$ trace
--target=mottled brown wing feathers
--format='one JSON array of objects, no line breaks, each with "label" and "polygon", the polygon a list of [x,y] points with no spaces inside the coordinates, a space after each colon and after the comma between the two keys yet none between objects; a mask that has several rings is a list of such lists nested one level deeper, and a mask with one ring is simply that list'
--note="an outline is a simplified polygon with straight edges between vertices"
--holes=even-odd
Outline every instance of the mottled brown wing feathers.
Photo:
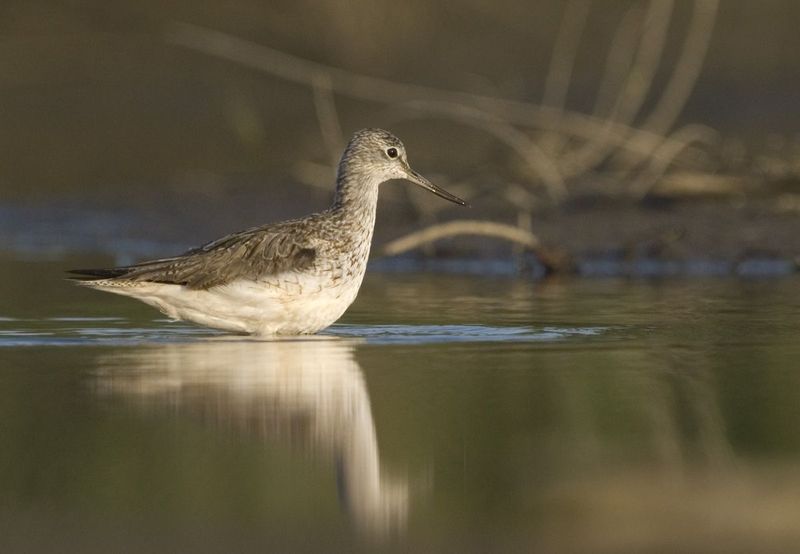
[{"label": "mottled brown wing feathers", "polygon": [[122,280],[144,281],[185,285],[193,289],[205,289],[229,283],[238,279],[256,279],[290,270],[301,271],[308,268],[313,264],[316,254],[314,249],[297,241],[292,233],[272,231],[261,228],[230,235],[189,251],[180,256],[146,262],[114,270],[114,278]]}]

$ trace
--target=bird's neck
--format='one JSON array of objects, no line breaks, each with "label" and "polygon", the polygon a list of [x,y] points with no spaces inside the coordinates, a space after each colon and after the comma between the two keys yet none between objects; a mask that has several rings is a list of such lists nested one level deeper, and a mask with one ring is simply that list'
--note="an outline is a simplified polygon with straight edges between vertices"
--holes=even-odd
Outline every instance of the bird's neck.
[{"label": "bird's neck", "polygon": [[337,186],[332,210],[344,219],[367,226],[371,229],[374,225],[379,187],[380,183],[366,175],[357,175],[349,174],[346,167],[340,167],[339,174],[337,180]]}]

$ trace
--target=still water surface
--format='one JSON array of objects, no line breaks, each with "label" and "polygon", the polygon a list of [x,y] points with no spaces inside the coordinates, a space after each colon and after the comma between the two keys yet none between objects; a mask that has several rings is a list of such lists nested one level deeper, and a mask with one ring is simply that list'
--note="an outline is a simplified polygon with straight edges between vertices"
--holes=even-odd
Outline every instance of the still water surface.
[{"label": "still water surface", "polygon": [[797,280],[632,282],[607,280],[534,283],[521,280],[424,275],[369,274],[358,300],[341,322],[316,338],[273,341],[230,336],[161,319],[157,313],[133,301],[80,289],[60,281],[63,263],[2,262],[0,274],[0,551],[292,551],[631,552],[781,552],[800,548],[800,284]]}]

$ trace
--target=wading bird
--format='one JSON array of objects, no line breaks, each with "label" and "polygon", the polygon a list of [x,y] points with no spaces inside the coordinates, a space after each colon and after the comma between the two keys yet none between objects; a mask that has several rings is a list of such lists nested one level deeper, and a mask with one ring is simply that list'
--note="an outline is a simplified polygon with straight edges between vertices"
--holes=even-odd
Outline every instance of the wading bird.
[{"label": "wading bird", "polygon": [[147,261],[133,265],[108,269],[72,270],[79,284],[99,290],[133,297],[155,307],[169,317],[233,332],[262,335],[293,335],[314,333],[327,327],[340,318],[356,297],[365,273],[374,228],[379,185],[388,180],[405,179],[445,199],[464,206],[464,201],[433,184],[410,168],[403,143],[391,133],[380,129],[365,129],[355,133],[339,161],[334,202],[327,210],[298,219],[265,225],[231,234],[175,257]]}]

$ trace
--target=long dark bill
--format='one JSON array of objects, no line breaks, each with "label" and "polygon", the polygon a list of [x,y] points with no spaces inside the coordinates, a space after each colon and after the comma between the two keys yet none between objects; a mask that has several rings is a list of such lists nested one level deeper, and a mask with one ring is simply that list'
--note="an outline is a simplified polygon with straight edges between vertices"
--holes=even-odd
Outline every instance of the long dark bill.
[{"label": "long dark bill", "polygon": [[415,171],[407,167],[407,173],[406,178],[413,183],[433,193],[442,198],[462,206],[468,206],[467,202],[460,198],[431,183],[430,181]]}]

